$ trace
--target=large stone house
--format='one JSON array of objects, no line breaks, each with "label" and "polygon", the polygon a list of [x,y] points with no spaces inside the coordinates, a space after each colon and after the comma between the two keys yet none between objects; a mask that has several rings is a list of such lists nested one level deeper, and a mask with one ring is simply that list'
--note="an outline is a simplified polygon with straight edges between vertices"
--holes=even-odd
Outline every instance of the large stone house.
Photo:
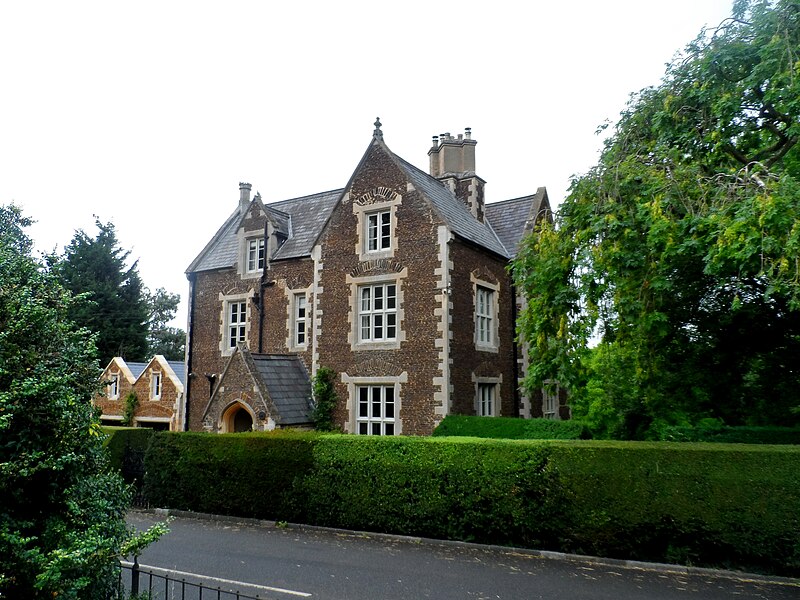
[{"label": "large stone house", "polygon": [[532,400],[521,392],[519,385],[527,355],[515,342],[515,319],[519,304],[507,267],[523,236],[540,220],[551,218],[546,189],[521,198],[485,205],[483,180],[475,172],[475,142],[468,128],[463,135],[434,137],[428,174],[402,159],[387,148],[378,120],[370,143],[344,188],[267,204],[258,193],[251,198],[251,184],[239,183],[239,205],[186,271],[190,284],[186,426],[190,430],[229,431],[310,425],[310,378],[323,366],[335,371],[338,402],[333,418],[343,431],[359,434],[429,434],[447,414],[522,416],[566,416],[564,403],[540,395]]}]

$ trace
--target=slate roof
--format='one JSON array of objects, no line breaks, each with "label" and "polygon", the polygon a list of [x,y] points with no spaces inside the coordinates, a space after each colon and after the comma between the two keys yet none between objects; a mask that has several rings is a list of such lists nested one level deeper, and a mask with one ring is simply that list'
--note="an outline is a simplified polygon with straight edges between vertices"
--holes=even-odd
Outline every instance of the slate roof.
[{"label": "slate roof", "polygon": [[531,231],[536,221],[544,216],[543,211],[550,209],[545,187],[540,187],[535,194],[505,201],[487,204],[485,208],[485,215],[511,258],[515,257],[519,249],[520,242],[525,233]]},{"label": "slate roof", "polygon": [[[278,231],[289,237],[272,257],[276,260],[310,255],[313,245],[342,193],[343,189],[338,189],[262,205],[265,211]],[[190,273],[232,267],[236,265],[238,250],[237,232],[241,219],[238,206],[202,251],[189,266],[186,272]]]},{"label": "slate roof", "polygon": [[291,258],[296,258],[310,255],[314,244],[321,232],[336,204],[342,195],[344,189],[337,189],[316,194],[269,204],[266,208],[276,209],[290,215],[290,236],[275,254],[273,258],[277,260]]},{"label": "slate roof", "polygon": [[182,361],[167,361],[170,366],[181,383],[185,385],[185,363]]},{"label": "slate roof", "polygon": [[136,380],[142,373],[149,363],[135,362],[127,362],[125,363],[133,375]]},{"label": "slate roof", "polygon": [[430,201],[436,211],[453,233],[501,256],[508,257],[508,253],[489,223],[482,223],[473,216],[468,207],[451,192],[442,182],[414,166],[398,156],[394,155],[416,189],[424,194]]},{"label": "slate roof", "polygon": [[312,423],[311,414],[311,405],[312,391],[310,378],[301,359],[294,355],[266,354],[250,354],[257,372],[278,414],[278,422],[281,426],[308,424]]},{"label": "slate roof", "polygon": [[[512,258],[516,255],[521,238],[533,225],[533,221],[545,205],[549,209],[545,188],[540,188],[533,195],[485,205],[485,222],[478,221],[463,202],[456,197],[445,184],[393,153],[383,143],[379,142],[396,161],[414,187],[427,198],[438,215],[455,235],[505,258]],[[252,200],[261,204],[276,230],[287,239],[273,255],[272,261],[309,256],[316,241],[345,189],[337,189],[262,205],[259,195]],[[238,207],[187,269],[188,273],[234,267],[237,261],[238,245],[237,230],[241,221]]]}]

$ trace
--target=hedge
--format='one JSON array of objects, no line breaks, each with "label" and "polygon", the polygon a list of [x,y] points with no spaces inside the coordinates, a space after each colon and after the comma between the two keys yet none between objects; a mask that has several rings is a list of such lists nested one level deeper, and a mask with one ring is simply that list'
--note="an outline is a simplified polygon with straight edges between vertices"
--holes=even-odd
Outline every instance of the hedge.
[{"label": "hedge", "polygon": [[145,428],[103,426],[103,431],[108,437],[103,441],[109,452],[111,466],[119,470],[127,483],[133,483],[141,474],[142,468],[136,463],[142,460],[153,434],[153,430]]},{"label": "hedge", "polygon": [[778,427],[773,426],[769,427],[739,426],[734,427],[722,426],[715,428],[691,427],[674,427],[665,427],[660,433],[660,438],[665,441],[686,441],[732,443],[793,445],[800,445],[800,428]]},{"label": "hedge", "polygon": [[354,529],[529,547],[615,557],[742,569],[786,575],[800,575],[800,447],[629,442],[484,440],[461,438],[388,438],[290,433],[218,435],[156,432],[146,456],[145,491],[151,503],[156,506]]},{"label": "hedge", "polygon": [[526,419],[502,417],[480,417],[460,415],[447,415],[433,432],[432,436],[460,436],[501,439],[589,439],[591,435],[587,427],[581,422],[574,420]]}]

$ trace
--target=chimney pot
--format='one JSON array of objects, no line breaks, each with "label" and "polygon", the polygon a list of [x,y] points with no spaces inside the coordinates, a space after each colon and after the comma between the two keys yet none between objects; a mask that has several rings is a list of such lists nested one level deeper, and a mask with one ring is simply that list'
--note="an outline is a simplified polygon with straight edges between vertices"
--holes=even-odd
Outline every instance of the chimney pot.
[{"label": "chimney pot", "polygon": [[465,138],[467,139],[471,139],[471,127],[465,127]]}]

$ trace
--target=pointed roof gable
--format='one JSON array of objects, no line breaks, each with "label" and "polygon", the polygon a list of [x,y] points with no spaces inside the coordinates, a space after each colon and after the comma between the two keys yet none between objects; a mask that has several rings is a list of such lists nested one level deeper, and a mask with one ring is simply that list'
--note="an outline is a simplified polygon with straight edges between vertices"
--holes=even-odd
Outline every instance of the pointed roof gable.
[{"label": "pointed roof gable", "polygon": [[[262,208],[277,231],[288,238],[271,258],[276,260],[306,256],[310,255],[315,241],[327,220],[343,190],[339,189],[267,204],[263,204],[258,195],[252,200]],[[239,242],[237,234],[242,218],[238,207],[220,228],[211,240],[187,269],[189,273],[234,267],[238,258]]]},{"label": "pointed roof gable", "polygon": [[312,397],[311,382],[302,360],[297,356],[291,355],[251,354],[256,369],[278,414],[278,419],[273,415],[274,420],[281,425],[300,425],[312,423],[311,415]]},{"label": "pointed roof gable", "polygon": [[540,186],[535,194],[499,202],[487,204],[485,208],[485,215],[511,258],[516,257],[521,241],[525,234],[530,232],[539,220],[549,218],[550,208],[546,188]]},{"label": "pointed roof gable", "polygon": [[452,191],[440,181],[409,163],[396,155],[392,154],[408,177],[414,187],[428,199],[436,212],[454,234],[464,239],[504,257],[508,257],[507,251],[488,222],[481,222],[473,216],[468,207],[454,195]]},{"label": "pointed roof gable", "polygon": [[[264,204],[258,194],[253,199],[264,211],[276,231],[286,238],[269,260],[279,260],[309,256],[322,233],[336,205],[366,161],[373,146],[378,146],[394,161],[417,191],[425,198],[442,221],[456,236],[505,258],[514,258],[524,232],[530,230],[544,208],[549,209],[546,190],[540,187],[534,195],[485,205],[485,221],[477,220],[467,206],[442,182],[393,153],[385,144],[378,119],[375,131],[365,152],[345,187],[316,194]],[[238,207],[188,268],[187,273],[234,267],[237,260],[239,242],[237,232],[242,216]]]},{"label": "pointed roof gable", "polygon": [[147,363],[137,363],[139,362],[126,363],[123,358],[118,356],[119,357],[113,357],[102,373],[104,379],[113,367],[116,367],[125,377],[132,385],[144,369]]},{"label": "pointed roof gable", "polygon": [[139,376],[147,370],[152,370],[152,368],[157,367],[172,381],[178,391],[181,392],[184,390],[183,376],[184,370],[184,363],[179,361],[167,361],[163,355],[155,355],[145,367],[142,371]]},{"label": "pointed roof gable", "polygon": [[[311,380],[301,359],[297,355],[275,354],[253,354],[240,343],[230,356],[203,413],[204,420],[215,403],[221,400],[218,395],[223,388],[227,394],[232,391],[232,384],[225,382],[233,361],[242,361],[245,370],[260,393],[260,402],[274,422],[279,426],[304,425],[312,424],[312,395]],[[252,385],[246,385],[247,392],[253,389]]]}]

